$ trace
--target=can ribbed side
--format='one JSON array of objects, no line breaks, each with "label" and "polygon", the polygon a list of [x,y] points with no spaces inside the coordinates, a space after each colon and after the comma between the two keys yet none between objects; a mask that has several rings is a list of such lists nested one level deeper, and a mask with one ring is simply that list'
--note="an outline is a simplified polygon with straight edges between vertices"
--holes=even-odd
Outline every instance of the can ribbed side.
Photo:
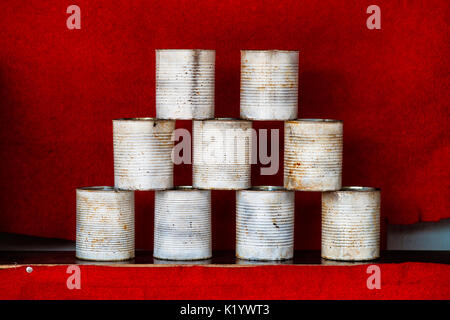
[{"label": "can ribbed side", "polygon": [[379,257],[380,233],[380,192],[371,188],[363,188],[370,190],[363,191],[346,191],[324,192],[322,195],[322,257],[328,259],[334,260],[355,261],[371,260]]},{"label": "can ribbed side", "polygon": [[186,190],[178,190],[155,191],[155,199],[154,257],[161,259],[176,260],[192,260],[207,259],[212,256],[211,243],[211,194],[209,190],[198,190],[194,189]]},{"label": "can ribbed side", "polygon": [[77,210],[76,223],[76,257],[80,259],[103,261],[117,261],[130,259],[134,258],[135,246],[134,201],[134,191],[119,191],[112,188],[77,188],[76,195]]},{"label": "can ribbed side", "polygon": [[252,127],[251,121],[233,120],[204,120],[202,121],[194,121],[193,126],[193,186],[202,189],[245,189],[250,187],[251,161]]},{"label": "can ribbed side", "polygon": [[294,232],[294,192],[290,191],[257,191],[251,190],[245,190],[237,191],[236,206],[236,254],[238,258],[252,260],[283,260],[293,258]]},{"label": "can ribbed side", "polygon": [[113,121],[114,151],[114,164],[115,186],[121,189],[130,190],[141,190],[164,189],[173,187],[173,164],[171,156],[173,146],[172,135],[175,128],[175,121],[148,119],[144,120],[136,119],[120,119]]},{"label": "can ribbed side", "polygon": [[240,103],[240,112],[241,118],[255,120],[285,120],[297,118],[298,110],[298,73],[299,51],[283,51],[271,50],[265,51],[241,50],[241,80]]},{"label": "can ribbed side", "polygon": [[157,117],[163,119],[205,119],[214,117],[214,96],[215,74],[215,50],[156,50],[156,109]]},{"label": "can ribbed side", "polygon": [[309,120],[287,121],[285,123],[284,177],[284,187],[291,190],[316,191],[324,191],[337,190],[341,188],[342,163],[343,139],[343,125],[341,121],[327,120]]}]

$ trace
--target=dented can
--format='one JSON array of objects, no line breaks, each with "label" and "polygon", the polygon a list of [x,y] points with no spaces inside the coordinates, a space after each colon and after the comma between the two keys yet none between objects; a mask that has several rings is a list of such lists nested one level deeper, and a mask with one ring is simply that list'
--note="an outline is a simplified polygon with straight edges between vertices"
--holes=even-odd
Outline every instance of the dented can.
[{"label": "dented can", "polygon": [[379,257],[380,243],[380,190],[375,188],[351,186],[353,187],[345,187],[338,191],[326,192],[322,193],[322,241],[321,256],[326,259],[346,261],[357,261],[372,260]]},{"label": "dented can", "polygon": [[285,188],[290,190],[313,191],[322,191],[339,190],[341,187],[342,163],[343,141],[343,122],[339,120],[323,119],[299,119],[285,122],[285,139],[284,162],[284,184]]},{"label": "dented can", "polygon": [[189,50],[156,50],[156,110],[157,118],[166,119],[202,119],[214,117],[214,96],[215,74],[215,50]]},{"label": "dented can", "polygon": [[168,190],[155,192],[155,209],[154,232],[154,257],[159,259],[176,260],[193,260],[208,259],[212,257],[211,240],[211,192],[208,190],[201,190],[195,189],[189,186],[181,186]]},{"label": "dented can", "polygon": [[143,190],[166,189],[173,187],[173,173],[172,150],[173,146],[172,135],[175,128],[175,121],[171,120],[162,120],[151,118],[130,118],[113,120],[114,160],[114,165],[115,187],[127,190]]},{"label": "dented can", "polygon": [[241,118],[255,120],[285,120],[297,118],[298,110],[298,73],[299,51],[261,50],[241,50],[241,77],[240,100],[240,114]]},{"label": "dented can", "polygon": [[134,258],[135,252],[134,191],[119,190],[112,187],[85,187],[76,189],[76,257],[80,259],[100,261],[120,261]]},{"label": "dented can", "polygon": [[252,137],[252,125],[251,121],[227,118],[218,118],[209,120],[193,120],[193,187],[203,189],[215,189],[228,190],[245,189],[250,187]]},{"label": "dented can", "polygon": [[253,187],[248,190],[241,190],[236,192],[236,256],[241,259],[254,260],[287,260],[293,258],[294,246],[294,191],[288,191],[281,187],[263,186],[259,187]]}]

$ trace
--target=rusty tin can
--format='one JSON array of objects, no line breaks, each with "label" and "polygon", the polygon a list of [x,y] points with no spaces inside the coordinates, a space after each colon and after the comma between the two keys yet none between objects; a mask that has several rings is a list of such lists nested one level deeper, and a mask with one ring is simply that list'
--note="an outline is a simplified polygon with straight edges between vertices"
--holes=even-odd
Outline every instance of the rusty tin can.
[{"label": "rusty tin can", "polygon": [[189,186],[179,186],[170,190],[158,191],[155,192],[155,209],[154,232],[154,257],[159,259],[176,260],[193,260],[208,259],[212,257],[211,240],[211,192],[208,190],[201,190],[195,189]]},{"label": "rusty tin can", "polygon": [[215,50],[172,50],[156,50],[156,110],[157,118],[166,119],[205,119],[214,117],[214,96],[215,74]]},{"label": "rusty tin can", "polygon": [[172,134],[175,128],[175,121],[171,120],[162,120],[151,118],[130,118],[113,120],[114,160],[115,187],[127,190],[154,190],[171,188],[173,185],[173,164],[171,156],[173,147]]},{"label": "rusty tin can", "polygon": [[295,51],[265,50],[241,50],[241,78],[240,101],[240,114],[241,118],[255,120],[285,120],[297,118],[298,110],[298,74],[299,52]]},{"label": "rusty tin can", "polygon": [[368,187],[345,187],[338,191],[326,192],[322,193],[322,245],[321,252],[322,258],[334,260],[355,261],[373,260],[379,257],[380,237],[380,190]]},{"label": "rusty tin can", "polygon": [[135,252],[134,191],[119,190],[112,187],[86,187],[76,189],[76,257],[80,259],[100,261],[117,261],[126,260],[134,258]]},{"label": "rusty tin can", "polygon": [[193,125],[193,187],[203,189],[215,189],[228,190],[245,189],[250,187],[252,135],[252,125],[251,121],[227,118],[217,118],[209,120],[194,120]]},{"label": "rusty tin can", "polygon": [[290,190],[311,191],[326,191],[339,190],[341,187],[342,163],[343,141],[343,122],[338,120],[324,119],[299,119],[285,122],[285,139],[284,162],[284,187]]},{"label": "rusty tin can", "polygon": [[293,258],[294,246],[294,191],[288,191],[281,187],[262,186],[258,187],[253,187],[248,190],[241,190],[236,192],[236,256],[241,259],[254,260],[287,260]]}]

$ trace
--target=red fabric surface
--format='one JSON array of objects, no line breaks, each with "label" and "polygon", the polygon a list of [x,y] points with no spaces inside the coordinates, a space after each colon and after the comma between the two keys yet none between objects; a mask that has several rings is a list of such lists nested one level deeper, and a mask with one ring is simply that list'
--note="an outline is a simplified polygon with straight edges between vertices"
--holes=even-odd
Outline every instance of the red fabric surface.
[{"label": "red fabric surface", "polygon": [[[450,217],[449,198],[448,88],[449,84],[448,1],[378,1],[381,11],[381,30],[367,30],[366,25],[368,1],[229,1],[97,1],[75,1],[81,9],[81,30],[68,30],[66,9],[73,1],[1,1],[0,6],[0,134],[0,231],[71,239],[75,238],[75,187],[113,184],[112,118],[155,115],[155,48],[210,48],[216,50],[216,117],[239,117],[240,49],[285,49],[300,50],[300,81],[299,116],[344,119],[344,184],[382,187],[382,215],[394,224],[408,224],[420,221],[435,221]],[[296,249],[318,249],[320,242],[320,195],[316,193],[297,193],[296,232]],[[213,196],[214,249],[232,249],[234,245],[234,192],[215,192]],[[152,247],[153,192],[137,194],[137,247]],[[261,177],[255,168],[252,179],[254,184],[282,184],[282,169],[276,177]],[[191,184],[190,165],[175,168],[176,184]],[[266,123],[257,123],[255,127],[265,127]],[[269,124],[281,129],[281,124]]]},{"label": "red fabric surface", "polygon": [[367,289],[367,265],[351,266],[283,266],[205,267],[199,266],[113,267],[80,265],[81,289],[67,289],[66,282],[70,274],[66,273],[68,266],[33,266],[33,272],[27,274],[26,267],[14,267],[0,270],[0,299],[450,299],[450,266],[437,264],[413,263],[403,264],[380,264],[381,278],[381,289]]}]

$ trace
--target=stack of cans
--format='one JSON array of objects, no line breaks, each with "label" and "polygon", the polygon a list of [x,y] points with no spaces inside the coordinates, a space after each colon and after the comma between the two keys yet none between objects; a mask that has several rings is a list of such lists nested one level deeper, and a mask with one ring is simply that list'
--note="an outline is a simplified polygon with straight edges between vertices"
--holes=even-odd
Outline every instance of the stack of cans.
[{"label": "stack of cans", "polygon": [[[211,211],[211,190],[234,190],[236,194],[236,256],[239,261],[292,261],[294,252],[295,191],[322,191],[322,255],[324,259],[355,261],[375,259],[379,254],[380,190],[367,187],[342,187],[343,121],[327,119],[298,119],[298,91],[299,52],[274,50],[242,50],[241,55],[240,118],[214,118],[215,50],[156,50],[156,118],[126,118],[113,120],[114,170],[115,187],[89,187],[77,189],[77,257],[81,259],[104,261],[118,261],[134,258],[134,190],[155,190],[154,253],[155,261],[208,261],[212,256]],[[256,140],[251,121],[284,121],[284,186],[251,186],[251,168]],[[173,162],[175,120],[193,120],[193,186],[173,186]]]}]

